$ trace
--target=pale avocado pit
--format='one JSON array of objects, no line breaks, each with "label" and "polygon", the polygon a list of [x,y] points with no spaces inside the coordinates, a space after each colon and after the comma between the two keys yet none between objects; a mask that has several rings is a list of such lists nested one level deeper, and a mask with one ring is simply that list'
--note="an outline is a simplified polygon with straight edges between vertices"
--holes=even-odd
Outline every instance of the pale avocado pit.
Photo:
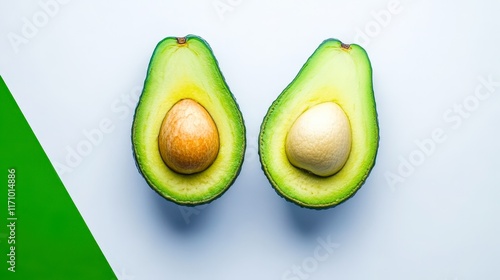
[{"label": "pale avocado pit", "polygon": [[351,130],[348,118],[340,106],[333,102],[324,102],[310,108],[300,115],[293,124],[288,133],[285,146],[287,157],[291,164],[299,168],[304,169],[318,176],[330,176],[338,172],[344,165],[348,159],[351,148]]},{"label": "pale avocado pit", "polygon": [[161,156],[167,166],[177,172],[183,174],[191,174],[203,171],[213,163],[217,156],[219,149],[219,135],[215,124],[212,118],[205,108],[195,101],[191,99],[183,99],[175,104],[167,113],[162,123],[158,137],[158,144]]}]

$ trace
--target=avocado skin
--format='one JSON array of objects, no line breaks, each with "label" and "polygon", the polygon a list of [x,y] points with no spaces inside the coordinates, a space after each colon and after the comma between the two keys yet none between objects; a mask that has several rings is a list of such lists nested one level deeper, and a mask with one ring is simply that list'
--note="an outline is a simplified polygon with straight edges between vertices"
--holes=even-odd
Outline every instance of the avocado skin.
[{"label": "avocado skin", "polygon": [[[346,45],[339,40],[334,38],[330,38],[323,41],[317,48],[302,67],[294,78],[273,102],[269,108],[262,122],[260,127],[258,151],[261,167],[268,180],[275,191],[278,195],[287,201],[306,209],[321,210],[333,208],[352,198],[363,185],[370,174],[376,162],[380,140],[378,114],[376,108],[376,102],[374,97],[372,71],[372,67],[365,50],[360,46],[356,44]],[[355,47],[361,50],[365,54],[367,61],[367,70],[369,73],[371,89],[370,94],[371,95],[374,109],[374,125],[377,131],[373,144],[374,152],[372,161],[366,166],[366,171],[354,188],[345,196],[338,200],[323,204],[311,204],[301,200],[292,197],[281,189],[279,185],[270,173],[267,167],[267,163],[263,156],[263,149],[265,140],[264,133],[269,121],[269,116],[274,113],[275,110],[279,110],[279,102],[282,97],[287,94],[289,90],[300,78],[301,74],[308,66],[310,62],[326,44],[338,43],[342,46]]]},{"label": "avocado skin", "polygon": [[[210,45],[200,36],[190,34],[183,37],[167,37],[158,42],[149,61],[147,69],[147,74],[143,84],[143,92],[135,109],[131,129],[131,147],[135,165],[139,173],[145,180],[149,187],[162,197],[169,201],[179,205],[193,207],[211,203],[219,198],[233,185],[240,173],[244,161],[244,157],[246,149],[246,127],[239,105],[229,87],[221,71],[217,60]],[[168,196],[157,187],[145,171],[140,165],[140,157],[137,152],[134,142],[134,138],[136,130],[136,117],[138,113],[143,95],[148,82],[148,78],[152,70],[152,65],[156,55],[158,55],[159,48],[165,41],[174,39],[178,41],[183,39],[183,43],[187,43],[191,41],[196,41],[202,44],[209,54],[211,60],[216,68],[221,81],[229,96],[233,100],[233,104],[237,113],[237,117],[234,121],[240,124],[239,128],[242,136],[242,144],[240,147],[241,153],[239,157],[234,160],[238,162],[238,166],[230,178],[225,187],[220,190],[217,194],[201,200],[195,200],[191,201],[187,200],[179,200],[172,196]],[[177,177],[190,176],[191,175],[187,175],[176,173]]]}]

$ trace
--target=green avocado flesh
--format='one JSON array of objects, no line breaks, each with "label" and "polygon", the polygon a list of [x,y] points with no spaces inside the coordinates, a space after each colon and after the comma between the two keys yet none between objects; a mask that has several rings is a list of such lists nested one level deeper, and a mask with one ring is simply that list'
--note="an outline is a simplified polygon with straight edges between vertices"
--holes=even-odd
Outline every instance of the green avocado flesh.
[{"label": "green avocado flesh", "polygon": [[[259,154],[263,169],[271,184],[281,196],[301,206],[312,208],[325,208],[334,206],[344,201],[350,197],[361,187],[374,165],[378,147],[379,135],[376,107],[372,85],[372,73],[370,61],[364,49],[356,44],[346,45],[335,39],[328,39],[321,44],[307,61],[298,74],[273,103],[267,112],[261,127],[259,143]],[[336,173],[327,177],[321,177],[296,167],[290,163],[285,150],[285,144],[287,135],[295,121],[300,115],[313,106],[329,101],[333,101],[343,109],[349,120],[352,136],[351,150],[344,166]]]},{"label": "green avocado flesh", "polygon": [[[243,160],[246,142],[245,137],[245,128],[242,116],[238,106],[223,77],[210,47],[202,38],[192,35],[181,38],[168,37],[159,42],[155,49],[150,62],[142,93],[135,113],[132,130],[132,140],[135,159],[139,170],[150,186],[161,195],[167,199],[182,205],[195,205],[209,202],[218,197],[228,189],[239,173]],[[165,164],[159,150],[158,138],[160,129],[167,112],[179,101],[184,99],[192,99],[201,105],[210,115],[218,130],[220,143],[219,150],[214,162],[206,169],[200,172],[188,175],[175,172]]]}]

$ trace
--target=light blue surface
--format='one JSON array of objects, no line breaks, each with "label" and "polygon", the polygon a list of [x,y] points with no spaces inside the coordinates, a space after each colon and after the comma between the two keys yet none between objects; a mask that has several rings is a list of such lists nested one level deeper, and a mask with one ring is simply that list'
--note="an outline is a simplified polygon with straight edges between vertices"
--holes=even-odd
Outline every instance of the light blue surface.
[{"label": "light blue surface", "polygon": [[[500,81],[500,34],[499,1],[459,1],[444,3],[429,1],[269,1],[265,2],[224,0],[166,2],[158,1],[71,1],[67,3],[43,0],[8,3],[0,11],[0,72],[53,163],[119,279],[433,279],[440,280],[497,279],[500,274],[500,221],[497,217],[500,210],[500,175],[497,162],[499,157],[500,84],[485,85],[484,80]],[[257,152],[257,140],[260,124],[270,104],[292,79],[309,56],[323,40],[331,36],[348,43],[358,42],[365,47],[372,61],[375,93],[380,123],[380,146],[376,164],[366,183],[352,199],[333,209],[318,211],[303,209],[285,201],[274,192],[261,170]],[[248,141],[247,155],[240,176],[224,196],[202,209],[179,207],[163,199],[150,189],[135,168],[130,141],[130,129],[136,98],[144,80],[149,59],[157,42],[167,36],[182,36],[190,33],[202,36],[212,47],[228,84],[236,97],[246,122]],[[399,182],[391,185],[386,176],[399,176]],[[437,129],[439,142],[428,143]],[[79,150],[85,155],[74,155]]]}]

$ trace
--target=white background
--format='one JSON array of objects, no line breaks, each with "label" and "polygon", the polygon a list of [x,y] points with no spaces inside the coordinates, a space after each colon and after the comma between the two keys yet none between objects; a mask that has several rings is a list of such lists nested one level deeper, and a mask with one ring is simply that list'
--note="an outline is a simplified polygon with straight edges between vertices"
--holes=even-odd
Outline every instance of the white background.
[{"label": "white background", "polygon": [[[3,1],[0,5],[0,72],[52,162],[119,279],[424,279],[451,280],[500,278],[500,222],[499,157],[500,85],[486,89],[479,79],[500,81],[500,22],[498,1],[344,1],[247,1],[243,0],[169,1]],[[358,42],[366,48],[372,62],[374,87],[380,124],[380,146],[376,164],[366,183],[354,197],[336,208],[320,211],[303,209],[285,201],[274,192],[261,170],[257,152],[257,139],[261,122],[270,104],[294,77],[304,62],[323,40],[331,36],[347,43]],[[149,60],[156,43],[166,36],[183,36],[197,34],[209,42],[228,83],[240,106],[246,123],[248,146],[243,168],[234,185],[219,199],[204,208],[188,209],[166,201],[149,188],[136,169],[131,151],[130,130],[137,92],[141,89]],[[89,143],[85,135],[95,131],[103,121],[112,124],[79,160],[68,161],[72,152]],[[441,143],[428,144],[435,130],[443,134]],[[321,247],[324,242],[336,243],[329,252]],[[476,88],[489,96],[474,97]],[[397,182],[386,179],[389,174],[400,178]],[[427,143],[427,151],[416,143]]]}]

